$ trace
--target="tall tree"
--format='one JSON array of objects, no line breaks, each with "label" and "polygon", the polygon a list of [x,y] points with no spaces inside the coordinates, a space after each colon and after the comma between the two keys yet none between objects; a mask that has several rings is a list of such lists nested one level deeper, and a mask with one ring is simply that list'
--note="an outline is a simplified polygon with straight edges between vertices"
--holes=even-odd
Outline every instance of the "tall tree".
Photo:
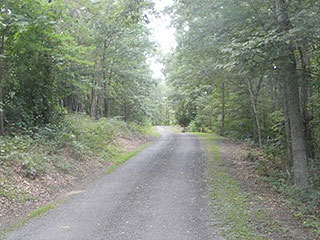
[{"label": "tall tree", "polygon": [[[289,43],[290,44],[284,44],[281,48],[280,56],[281,60],[279,68],[282,70],[282,75],[287,93],[285,96],[287,96],[288,106],[288,116],[290,123],[292,151],[292,155],[294,167],[295,182],[298,186],[305,187],[308,185],[308,169],[307,165],[308,161],[307,156],[306,141],[303,129],[303,120],[300,109],[299,93],[299,77],[297,73],[296,59],[293,45]],[[288,6],[284,0],[275,0],[276,9],[281,32],[287,33],[291,30],[291,25],[288,14]]]},{"label": "tall tree", "polygon": [[317,122],[318,114],[314,111],[317,107],[318,91],[317,75],[320,69],[317,64],[319,53],[319,35],[317,34],[319,25],[314,19],[318,16],[319,4],[315,1],[306,1],[304,5],[299,1],[291,1],[277,0],[270,1],[202,0],[196,2],[176,0],[174,5],[168,12],[172,15],[173,23],[177,29],[177,39],[178,45],[174,53],[168,57],[166,70],[168,79],[176,91],[176,108],[180,116],[187,117],[187,123],[200,129],[210,129],[221,133],[225,133],[241,139],[251,139],[260,147],[273,148],[274,155],[278,155],[277,167],[287,172],[293,168],[295,184],[303,188],[308,185],[308,161],[311,165],[314,160],[308,160],[308,155],[315,159],[320,157],[313,149],[320,133]]}]

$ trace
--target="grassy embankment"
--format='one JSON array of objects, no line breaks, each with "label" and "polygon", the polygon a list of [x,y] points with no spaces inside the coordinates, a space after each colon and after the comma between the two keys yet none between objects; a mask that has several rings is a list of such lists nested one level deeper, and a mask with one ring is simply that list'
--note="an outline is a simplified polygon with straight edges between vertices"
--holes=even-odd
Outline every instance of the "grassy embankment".
[{"label": "grassy embankment", "polygon": [[[318,228],[314,226],[316,224],[310,224],[310,216],[300,214],[302,206],[307,207],[308,203],[299,201],[299,205],[295,200],[297,197],[294,198],[272,186],[272,177],[265,179],[266,177],[259,175],[259,161],[255,162],[249,161],[241,152],[231,152],[239,148],[228,140],[214,134],[207,134],[197,133],[203,141],[207,153],[208,159],[211,195],[214,213],[221,221],[218,225],[220,226],[221,232],[227,239],[241,239],[245,240],[268,239],[318,239],[319,235]],[[223,149],[219,142],[228,142],[228,145],[223,144]],[[234,154],[238,155],[237,156],[235,161]],[[314,219],[312,223],[318,223]],[[219,154],[223,150],[223,155]],[[237,169],[230,169],[235,167],[236,165]],[[229,156],[225,156],[227,152]]]},{"label": "grassy embankment", "polygon": [[148,136],[158,136],[150,127],[142,127],[134,124],[112,119],[102,119],[96,121],[84,115],[68,115],[61,123],[25,131],[20,135],[0,137],[0,202],[2,206],[0,212],[0,219],[6,219],[13,215],[20,216],[19,212],[26,212],[23,208],[27,205],[32,209],[38,209],[28,215],[30,219],[52,208],[55,204],[44,205],[56,200],[58,192],[65,188],[69,188],[77,182],[98,169],[103,169],[107,174],[121,164],[138,153],[147,146]]},{"label": "grassy embankment", "polygon": [[247,212],[247,197],[240,189],[238,182],[233,179],[227,172],[226,167],[220,155],[219,147],[217,143],[219,136],[214,134],[197,133],[203,141],[208,156],[210,187],[211,198],[213,203],[214,214],[222,221],[218,224],[221,229],[221,234],[228,239],[232,239],[255,240],[259,239],[255,235],[251,228],[250,218]]}]

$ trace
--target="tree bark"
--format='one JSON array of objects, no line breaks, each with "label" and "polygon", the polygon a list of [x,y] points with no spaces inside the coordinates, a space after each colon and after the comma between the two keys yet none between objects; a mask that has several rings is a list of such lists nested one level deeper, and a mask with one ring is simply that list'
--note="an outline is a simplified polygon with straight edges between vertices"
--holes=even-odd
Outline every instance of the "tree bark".
[{"label": "tree bark", "polygon": [[103,51],[101,63],[102,67],[102,75],[104,90],[104,100],[103,98],[104,104],[104,117],[108,117],[108,101],[109,96],[107,86],[108,86],[107,82],[106,67],[106,52],[108,45],[107,46],[107,41],[106,39],[104,40]]},{"label": "tree bark", "polygon": [[[280,69],[282,70],[284,83],[287,90],[288,112],[288,116],[290,123],[291,134],[292,150],[293,163],[294,167],[294,176],[296,185],[303,188],[307,187],[308,183],[308,168],[307,164],[308,160],[307,153],[305,136],[304,133],[303,120],[300,109],[299,90],[299,85],[298,76],[296,68],[296,61],[292,44],[283,43],[281,54]],[[284,0],[275,0],[276,8],[278,19],[279,24],[282,29],[282,31],[286,33],[290,30],[291,26],[289,19],[286,1]]]},{"label": "tree bark", "polygon": [[105,118],[109,117],[109,94],[107,84],[105,81],[104,86],[104,117],[107,117]]},{"label": "tree bark", "polygon": [[310,96],[311,98],[312,91],[310,85],[310,81],[311,77],[308,68],[310,64],[310,59],[309,52],[308,48],[303,47],[299,47],[300,61],[302,75],[300,91],[300,100],[304,129],[305,136],[307,143],[307,150],[308,156],[312,158],[314,155],[314,147],[312,144],[312,134],[309,128],[309,124],[312,119],[312,115],[310,111],[308,109],[308,103]]},{"label": "tree bark", "polygon": [[[4,73],[4,65],[2,56],[0,58],[0,135],[4,135],[5,133],[4,118],[3,101],[3,91]],[[2,55],[3,55],[4,51],[5,32],[5,30],[4,29],[2,32],[1,38],[0,51],[0,55]]]},{"label": "tree bark", "polygon": [[100,94],[97,93],[96,96],[96,102],[95,113],[94,115],[96,120],[98,120],[100,117],[100,111],[101,113],[100,108]]},{"label": "tree bark", "polygon": [[224,136],[225,134],[225,83],[223,80],[221,87],[222,96],[221,94],[222,109],[221,114],[222,114],[221,119],[221,135]]},{"label": "tree bark", "polygon": [[124,121],[127,122],[128,122],[129,116],[129,111],[127,102],[125,102],[123,107],[124,113]]},{"label": "tree bark", "polygon": [[282,87],[283,95],[283,110],[285,122],[286,137],[287,143],[287,147],[288,161],[286,164],[286,168],[287,166],[291,166],[293,165],[292,146],[291,135],[291,131],[289,115],[289,109],[288,100],[287,102],[288,96],[287,88],[283,83]]},{"label": "tree bark", "polygon": [[[251,80],[248,79],[247,81],[248,91],[249,89],[250,98],[252,106],[252,108],[254,116],[255,122],[258,138],[259,147],[262,148],[262,142],[261,129],[259,115],[257,108],[257,97],[254,92],[253,89],[252,85]],[[259,88],[260,90],[260,85],[261,83],[259,83]],[[261,78],[260,82],[263,80]]]},{"label": "tree bark", "polygon": [[97,103],[96,94],[96,82],[94,81],[92,81],[92,85],[93,85],[91,89],[91,96],[90,111],[90,116],[93,117],[95,116],[96,110],[96,101]]},{"label": "tree bark", "polygon": [[[300,110],[300,102],[298,97],[299,95],[299,90],[297,76],[292,72],[289,79],[289,75],[285,80],[288,93],[288,109],[290,125],[291,132],[292,154],[294,168],[295,178],[295,182],[298,186],[302,187],[306,187],[308,184],[308,170],[307,161],[308,163],[306,144],[305,135],[303,130],[304,128],[303,121]],[[291,65],[291,71],[295,71],[295,69]]]}]

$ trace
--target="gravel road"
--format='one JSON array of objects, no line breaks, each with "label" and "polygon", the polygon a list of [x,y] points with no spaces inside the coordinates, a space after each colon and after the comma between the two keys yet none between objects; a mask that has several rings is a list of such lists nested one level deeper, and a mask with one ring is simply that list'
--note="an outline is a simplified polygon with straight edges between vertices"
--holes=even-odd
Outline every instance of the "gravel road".
[{"label": "gravel road", "polygon": [[104,176],[85,188],[83,192],[72,197],[63,204],[40,217],[33,220],[20,229],[9,234],[5,239],[10,240],[125,240],[202,240],[221,239],[215,232],[211,225],[212,219],[210,213],[206,182],[206,170],[205,155],[196,136],[184,133],[178,134],[172,133],[168,127],[158,127],[162,137],[135,157],[131,159],[112,173]]}]

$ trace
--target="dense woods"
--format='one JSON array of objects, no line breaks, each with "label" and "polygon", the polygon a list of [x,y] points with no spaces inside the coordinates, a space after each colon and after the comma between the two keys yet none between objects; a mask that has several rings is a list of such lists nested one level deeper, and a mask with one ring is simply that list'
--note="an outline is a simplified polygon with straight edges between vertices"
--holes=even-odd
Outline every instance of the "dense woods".
[{"label": "dense woods", "polygon": [[52,1],[38,0],[5,0],[0,2],[0,31],[1,35],[0,52],[0,130],[1,134],[27,129],[56,121],[66,112],[85,112],[97,119],[101,117],[118,117],[126,121],[144,122],[148,116],[152,100],[150,96],[155,84],[148,65],[146,59],[152,55],[154,50],[153,44],[149,40],[149,31],[146,26],[147,20],[146,13],[151,11],[152,5],[146,1],[126,1],[56,0]]},{"label": "dense woods", "polygon": [[150,1],[137,0],[0,0],[0,206],[0,238],[2,239],[7,220],[27,213],[21,209],[30,211],[57,198],[59,192],[65,191],[95,172],[110,171],[142,150],[152,131],[148,122],[155,110],[156,101],[153,97],[157,88],[157,82],[153,77],[147,60],[155,54],[155,44],[149,40],[148,16],[153,13],[153,5]]},{"label": "dense woods", "polygon": [[320,145],[319,78],[320,40],[319,33],[320,3],[314,0],[298,1],[272,0],[268,1],[202,0],[196,1],[178,0],[166,11],[172,16],[172,23],[176,30],[177,48],[165,57],[165,73],[168,85],[153,79],[147,60],[156,53],[155,44],[149,40],[148,17],[154,10],[152,1],[108,0],[95,1],[89,0],[56,0],[52,1],[38,0],[4,0],[0,6],[0,135],[21,132],[28,132],[50,123],[58,122],[65,113],[80,112],[85,113],[96,119],[114,117],[129,122],[161,124],[171,124],[173,113],[177,123],[194,131],[213,131],[249,142],[264,150],[269,160],[269,167],[283,179],[303,188],[308,186],[319,187]]},{"label": "dense woods", "polygon": [[[66,176],[85,159],[91,164],[91,160],[102,165],[109,164],[114,168],[133,155],[121,156],[150,140],[147,135],[158,135],[151,130],[151,125],[166,125],[179,124],[185,131],[214,133],[241,141],[248,150],[247,159],[254,168],[253,173],[267,181],[279,192],[284,193],[303,207],[296,207],[301,218],[305,213],[317,223],[308,224],[319,231],[320,204],[320,2],[316,0],[172,0],[172,4],[165,9],[175,30],[177,45],[169,54],[162,55],[158,43],[152,41],[150,23],[161,16],[155,0],[0,0],[0,198],[6,199],[7,206],[11,207],[24,191],[16,191],[21,176],[31,182],[43,176],[63,172]],[[152,69],[155,59],[162,60],[164,79],[155,79]],[[245,164],[241,156],[240,164]],[[21,203],[31,200],[26,198]]]},{"label": "dense woods", "polygon": [[319,188],[319,129],[319,103],[320,97],[319,86],[320,8],[319,1],[287,1],[283,0],[261,1],[244,0],[240,1],[210,1],[206,0],[194,1],[177,0],[169,10],[173,18],[173,23],[177,30],[178,47],[172,54],[166,57],[166,76],[176,92],[172,97],[172,102],[175,103],[177,121],[182,125],[192,130],[212,130],[222,134],[253,142],[265,151],[272,174],[280,174],[282,179],[292,181],[300,187],[305,187],[309,184]]}]

